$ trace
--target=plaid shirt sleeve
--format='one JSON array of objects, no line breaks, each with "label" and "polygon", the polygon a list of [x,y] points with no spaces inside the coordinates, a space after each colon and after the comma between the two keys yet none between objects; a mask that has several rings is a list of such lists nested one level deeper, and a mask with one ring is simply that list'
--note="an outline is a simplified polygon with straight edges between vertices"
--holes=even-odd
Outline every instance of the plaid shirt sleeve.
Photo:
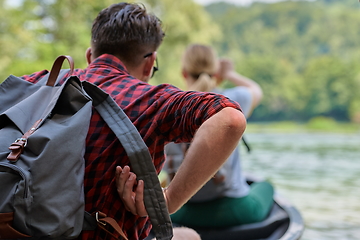
[{"label": "plaid shirt sleeve", "polygon": [[43,71],[33,73],[30,75],[25,75],[21,77],[23,79],[29,82],[36,83],[49,72],[46,70],[41,70]]},{"label": "plaid shirt sleeve", "polygon": [[158,123],[162,130],[162,134],[169,136],[170,141],[175,142],[189,142],[193,138],[196,131],[202,123],[219,111],[226,107],[232,107],[241,110],[239,105],[235,102],[221,95],[210,93],[203,93],[191,91],[191,92],[176,91],[170,90],[169,93],[169,97],[162,106],[158,119]]}]

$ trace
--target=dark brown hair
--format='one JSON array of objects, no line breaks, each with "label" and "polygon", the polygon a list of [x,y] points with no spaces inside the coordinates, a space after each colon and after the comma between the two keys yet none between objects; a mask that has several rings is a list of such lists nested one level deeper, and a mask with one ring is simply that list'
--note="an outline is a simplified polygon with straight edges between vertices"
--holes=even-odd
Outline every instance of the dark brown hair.
[{"label": "dark brown hair", "polygon": [[123,3],[114,4],[102,10],[94,21],[92,28],[92,39],[91,41],[94,58],[106,53],[114,55],[120,59],[126,64],[134,66],[138,65],[142,60],[145,54],[156,51],[160,45],[165,34],[162,29],[161,22],[155,15],[146,13],[146,9],[143,5],[121,2]]}]

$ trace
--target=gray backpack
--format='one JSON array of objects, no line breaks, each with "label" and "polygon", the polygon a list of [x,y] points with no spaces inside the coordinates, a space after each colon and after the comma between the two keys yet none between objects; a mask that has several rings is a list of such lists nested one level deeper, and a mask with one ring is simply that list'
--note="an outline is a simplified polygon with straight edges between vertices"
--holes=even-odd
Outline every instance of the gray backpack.
[{"label": "gray backpack", "polygon": [[[99,212],[96,216],[92,216],[84,211],[84,194],[83,189],[85,140],[87,136],[93,105],[118,138],[125,149],[131,162],[131,168],[137,175],[138,179],[144,179],[145,185],[144,202],[154,229],[157,239],[172,239],[172,225],[156,172],[147,148],[136,128],[110,96],[96,86],[88,82],[82,82],[75,76],[71,76],[74,66],[72,58],[68,56],[59,56],[55,61],[50,73],[36,84],[31,83],[11,75],[0,85],[0,239],[16,239],[20,238],[41,239],[74,239],[84,230],[95,229],[98,225],[107,230],[104,226],[109,224],[117,230],[121,231],[114,220],[108,218]],[[70,76],[61,86],[56,86],[57,79],[61,79],[66,73]],[[70,70],[60,70],[65,58],[70,62]]]}]

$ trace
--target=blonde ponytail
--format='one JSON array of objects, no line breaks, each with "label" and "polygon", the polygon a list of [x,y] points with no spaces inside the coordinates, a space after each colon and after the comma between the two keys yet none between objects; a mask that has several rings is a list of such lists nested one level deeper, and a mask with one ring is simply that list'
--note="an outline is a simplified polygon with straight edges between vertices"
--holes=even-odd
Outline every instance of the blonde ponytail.
[{"label": "blonde ponytail", "polygon": [[216,82],[215,79],[214,79],[206,73],[202,73],[193,83],[189,88],[188,90],[194,91],[209,92],[213,90],[216,86]]},{"label": "blonde ponytail", "polygon": [[216,86],[216,80],[212,76],[217,72],[218,68],[218,62],[216,54],[214,50],[209,46],[198,44],[189,45],[184,54],[182,61],[183,69],[187,74],[187,79],[190,79],[191,84],[188,86],[188,90],[207,92],[212,91]]}]

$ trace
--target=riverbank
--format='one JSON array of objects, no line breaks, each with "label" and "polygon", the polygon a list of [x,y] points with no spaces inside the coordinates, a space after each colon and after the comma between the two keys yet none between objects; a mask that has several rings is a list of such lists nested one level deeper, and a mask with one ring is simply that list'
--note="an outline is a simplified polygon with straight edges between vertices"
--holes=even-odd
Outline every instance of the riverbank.
[{"label": "riverbank", "polygon": [[320,117],[310,121],[306,123],[300,123],[287,121],[277,122],[253,122],[249,121],[246,129],[246,133],[271,133],[275,132],[282,133],[311,133],[315,132],[324,133],[360,133],[360,124],[343,122],[337,122],[331,119],[325,118],[320,118]]}]

